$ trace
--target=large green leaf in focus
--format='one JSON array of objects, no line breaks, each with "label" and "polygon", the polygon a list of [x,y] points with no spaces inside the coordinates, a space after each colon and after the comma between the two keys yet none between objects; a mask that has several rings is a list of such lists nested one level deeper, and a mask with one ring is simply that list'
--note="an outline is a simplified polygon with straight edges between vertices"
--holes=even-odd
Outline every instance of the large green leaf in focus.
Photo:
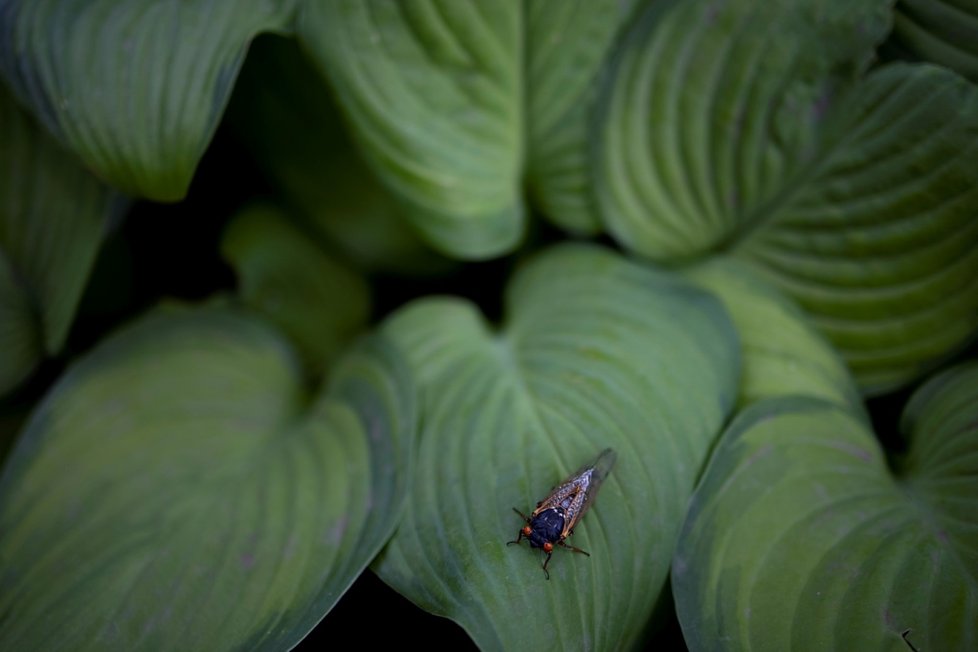
[{"label": "large green leaf in focus", "polygon": [[726,252],[749,261],[804,307],[843,355],[864,391],[876,394],[917,377],[960,346],[978,325],[978,88],[945,69],[924,65],[892,64],[859,79],[863,64],[889,23],[886,2],[856,3],[838,0],[762,3],[740,0],[719,4],[698,1],[654,4],[623,48],[599,128],[594,171],[599,202],[608,228],[622,244],[652,259],[685,259]]},{"label": "large green leaf in focus", "polygon": [[757,404],[740,415],[721,440],[691,504],[673,565],[673,590],[684,635],[691,650],[885,650],[908,652],[902,634],[918,651],[978,649],[978,449],[978,364],[972,362],[939,375],[913,395],[901,424],[910,441],[909,455],[894,478],[873,435],[863,423],[835,406],[809,399],[774,399]]},{"label": "large green leaf in focus", "polygon": [[832,346],[810,323],[803,312],[789,299],[775,289],[743,262],[729,257],[716,257],[689,270],[686,275],[691,281],[712,292],[721,300],[733,319],[741,341],[743,366],[738,405],[742,407],[761,399],[775,396],[800,395],[821,398],[852,410],[854,414],[864,414],[862,399],[846,366]]},{"label": "large green leaf in focus", "polygon": [[229,108],[229,117],[240,139],[253,154],[256,162],[284,197],[296,219],[321,241],[357,265],[367,269],[391,272],[425,272],[445,265],[446,261],[423,245],[396,199],[380,183],[351,142],[326,82],[293,40],[270,35],[256,40],[250,49]]},{"label": "large green leaf in focus", "polygon": [[7,0],[0,4],[0,71],[43,124],[74,151],[100,177],[129,194],[165,201],[181,199],[221,116],[250,39],[261,31],[280,31],[289,28],[295,0],[190,0],[172,3],[155,0]]},{"label": "large green leaf in focus", "polygon": [[524,228],[523,184],[527,174],[538,202],[559,222],[565,221],[582,231],[594,231],[596,222],[586,194],[586,111],[598,73],[617,32],[634,3],[615,0],[537,0],[530,2],[427,0],[340,0],[328,3],[305,3],[296,27],[302,42],[329,77],[366,157],[384,183],[404,201],[417,227],[436,248],[460,258],[485,258],[509,252],[516,246]]},{"label": "large green leaf in focus", "polygon": [[978,0],[901,0],[897,3],[894,24],[894,31],[897,42],[925,60],[950,67],[973,81],[978,82]]},{"label": "large green leaf in focus", "polygon": [[312,377],[319,377],[348,343],[366,327],[370,309],[370,295],[366,281],[352,270],[327,256],[315,243],[290,223],[288,214],[272,205],[255,205],[242,210],[228,225],[222,238],[222,254],[235,267],[239,282],[238,292],[242,300],[255,311],[263,315],[287,334],[300,353],[305,367]]},{"label": "large green leaf in focus", "polygon": [[121,207],[108,188],[79,166],[76,160],[60,147],[19,108],[4,85],[0,82],[0,395],[16,385],[29,374],[40,360],[61,350],[103,237],[113,213]]},{"label": "large green leaf in focus", "polygon": [[[418,463],[402,523],[374,567],[382,579],[423,608],[456,620],[482,649],[619,649],[637,641],[666,580],[670,558],[687,502],[711,444],[735,398],[738,369],[737,343],[732,325],[718,302],[674,276],[638,266],[605,249],[569,244],[544,253],[520,269],[506,293],[506,320],[498,331],[485,322],[475,306],[458,298],[421,299],[394,314],[382,328],[406,353],[424,398]],[[527,545],[507,546],[523,524],[512,508],[528,512],[559,482],[607,447],[617,450],[618,462],[568,542],[589,552],[590,558],[557,548],[551,561],[549,582],[540,568],[545,556]]]},{"label": "large green leaf in focus", "polygon": [[30,419],[0,479],[0,649],[11,650],[160,650],[287,649],[296,644],[326,613],[376,553],[396,524],[408,475],[414,420],[412,387],[400,357],[384,339],[370,339],[351,351],[332,369],[330,385],[311,397],[298,381],[297,362],[281,336],[246,313],[216,306],[199,309],[159,309],[106,340],[63,377]]}]

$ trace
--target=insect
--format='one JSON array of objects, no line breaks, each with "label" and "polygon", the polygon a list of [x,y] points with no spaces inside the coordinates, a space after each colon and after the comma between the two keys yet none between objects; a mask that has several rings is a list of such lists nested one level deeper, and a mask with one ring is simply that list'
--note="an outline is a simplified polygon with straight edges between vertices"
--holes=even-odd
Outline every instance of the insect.
[{"label": "insect", "polygon": [[524,520],[524,526],[520,529],[516,540],[507,542],[507,545],[519,544],[525,537],[532,548],[541,548],[547,556],[542,566],[548,581],[550,577],[547,568],[556,545],[590,556],[586,551],[566,543],[566,539],[573,534],[574,528],[593,501],[599,487],[614,465],[616,458],[615,452],[609,448],[602,451],[591,463],[587,464],[551,490],[550,494],[537,504],[529,517],[514,507],[514,511]]}]

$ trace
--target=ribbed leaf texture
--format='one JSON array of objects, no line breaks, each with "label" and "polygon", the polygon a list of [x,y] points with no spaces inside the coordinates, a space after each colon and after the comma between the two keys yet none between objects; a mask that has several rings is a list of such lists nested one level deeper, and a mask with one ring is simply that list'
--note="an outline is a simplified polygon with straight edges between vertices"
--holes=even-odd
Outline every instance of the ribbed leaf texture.
[{"label": "ribbed leaf texture", "polygon": [[697,1],[653,3],[623,44],[599,126],[593,172],[602,216],[612,234],[625,246],[656,260],[685,260],[722,252],[747,260],[803,306],[846,359],[864,392],[878,393],[915,379],[963,344],[978,323],[978,88],[945,69],[924,65],[891,64],[863,77],[866,61],[887,28],[890,12],[887,2],[853,3],[830,0],[762,3],[740,0],[720,4]]},{"label": "ribbed leaf texture", "polygon": [[414,415],[410,378],[392,347],[379,338],[363,342],[333,367],[329,385],[312,397],[305,395],[291,349],[277,333],[247,314],[219,306],[158,309],[105,341],[64,375],[32,416],[0,477],[0,649],[10,650],[139,650],[288,649],[317,623],[370,561],[396,525],[410,468]]},{"label": "ribbed leaf texture", "polygon": [[[482,649],[626,649],[642,633],[663,587],[680,522],[694,484],[712,442],[736,396],[739,357],[733,328],[718,302],[674,276],[641,267],[601,248],[569,245],[545,252],[521,269],[508,288],[505,324],[496,332],[471,304],[459,299],[423,299],[394,314],[382,329],[406,352],[424,398],[419,458],[403,521],[374,568],[384,580],[421,607],[456,620]],[[556,548],[545,580],[542,551],[506,543],[515,539],[523,522],[511,509],[528,512],[560,481],[609,446],[618,452],[618,462],[568,542],[591,553],[589,557]]]},{"label": "ribbed leaf texture", "polygon": [[295,0],[192,0],[172,3],[153,0],[3,0],[0,4],[0,71],[44,126],[70,147],[98,176],[129,194],[165,201],[183,198],[199,161],[221,117],[250,38],[263,31],[282,31],[290,26]]},{"label": "ribbed leaf texture", "polygon": [[898,473],[892,474],[872,433],[848,412],[824,402],[805,399],[774,399],[757,404],[742,413],[722,438],[692,502],[675,557],[672,577],[677,609],[689,650],[910,650],[903,637],[917,650],[971,650],[978,644],[978,461],[978,366],[973,362],[944,372],[917,391],[904,412],[903,429],[911,441],[908,457]]}]

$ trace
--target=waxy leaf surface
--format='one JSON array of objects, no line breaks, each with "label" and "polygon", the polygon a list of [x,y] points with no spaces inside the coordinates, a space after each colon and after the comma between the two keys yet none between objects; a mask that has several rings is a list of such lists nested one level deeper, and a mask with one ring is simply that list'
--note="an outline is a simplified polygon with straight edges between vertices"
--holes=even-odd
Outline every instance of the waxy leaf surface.
[{"label": "waxy leaf surface", "polygon": [[893,64],[865,74],[866,63],[890,23],[888,2],[853,3],[834,0],[759,3],[748,0],[720,2],[655,2],[628,36],[609,86],[598,130],[593,175],[602,217],[611,233],[625,246],[656,260],[685,260],[723,252],[747,260],[802,305],[847,361],[864,393],[880,393],[918,377],[964,344],[978,323],[978,88],[947,70],[927,65]]},{"label": "waxy leaf surface", "polygon": [[414,420],[411,384],[400,359],[382,339],[366,340],[333,366],[328,387],[310,397],[299,382],[298,365],[283,337],[249,314],[213,305],[201,309],[160,308],[105,341],[68,371],[31,417],[0,477],[0,648],[11,650],[91,650],[288,649],[320,620],[373,557],[396,525],[408,474]]},{"label": "waxy leaf surface", "polygon": [[86,171],[18,106],[4,85],[0,82],[0,396],[23,380],[44,357],[58,353],[63,345],[101,242],[114,212],[122,207],[110,190]]},{"label": "waxy leaf surface", "polygon": [[[424,608],[457,621],[482,649],[612,649],[626,647],[640,634],[664,585],[675,539],[690,494],[710,446],[736,396],[738,357],[734,330],[720,304],[677,277],[636,265],[603,248],[569,245],[547,251],[520,269],[507,289],[504,324],[496,331],[468,301],[452,298],[422,299],[398,311],[382,328],[405,351],[424,397],[417,467],[402,524],[374,567],[386,582]],[[541,550],[509,545],[523,524],[512,508],[528,512],[557,484],[608,446],[616,451],[619,459],[568,543],[590,552],[590,557],[556,548],[545,580]]]},{"label": "waxy leaf surface", "polygon": [[181,199],[222,115],[250,39],[262,31],[284,31],[290,24],[295,0],[193,0],[177,2],[150,0],[7,0],[0,4],[0,71],[44,126],[77,154],[98,176],[129,194],[165,201]]},{"label": "waxy leaf surface", "polygon": [[915,393],[904,413],[902,427],[911,444],[897,474],[890,471],[879,445],[863,421],[831,404],[807,399],[774,399],[758,403],[742,413],[723,436],[691,504],[673,566],[673,588],[683,632],[691,650],[908,650],[903,633],[917,650],[971,650],[978,644],[978,411],[978,363],[947,370]]},{"label": "waxy leaf surface", "polygon": [[456,2],[452,0],[340,0],[329,3],[305,3],[297,20],[297,34],[314,59],[327,74],[366,157],[384,183],[402,199],[414,223],[432,245],[455,257],[477,259],[507,253],[517,245],[525,226],[524,183],[527,178],[541,206],[557,220],[583,231],[595,231],[596,221],[586,193],[586,147],[588,110],[596,79],[622,22],[630,15],[633,3],[614,0],[499,2]]}]

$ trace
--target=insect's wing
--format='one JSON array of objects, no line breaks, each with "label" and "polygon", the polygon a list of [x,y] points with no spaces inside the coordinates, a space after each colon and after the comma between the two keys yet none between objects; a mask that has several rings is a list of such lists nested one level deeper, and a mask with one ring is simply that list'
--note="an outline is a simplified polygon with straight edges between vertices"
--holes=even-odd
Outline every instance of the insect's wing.
[{"label": "insect's wing", "polygon": [[592,483],[593,487],[592,491],[596,490],[598,485],[605,479],[612,469],[617,459],[617,455],[613,449],[607,448],[602,451],[589,466],[593,469],[592,476]]},{"label": "insect's wing", "polygon": [[571,478],[570,482],[576,484],[579,492],[576,496],[572,508],[568,510],[568,516],[563,535],[567,537],[574,527],[588,509],[593,501],[599,488],[612,469],[616,460],[616,453],[609,448],[604,450],[591,462],[585,465]]}]

